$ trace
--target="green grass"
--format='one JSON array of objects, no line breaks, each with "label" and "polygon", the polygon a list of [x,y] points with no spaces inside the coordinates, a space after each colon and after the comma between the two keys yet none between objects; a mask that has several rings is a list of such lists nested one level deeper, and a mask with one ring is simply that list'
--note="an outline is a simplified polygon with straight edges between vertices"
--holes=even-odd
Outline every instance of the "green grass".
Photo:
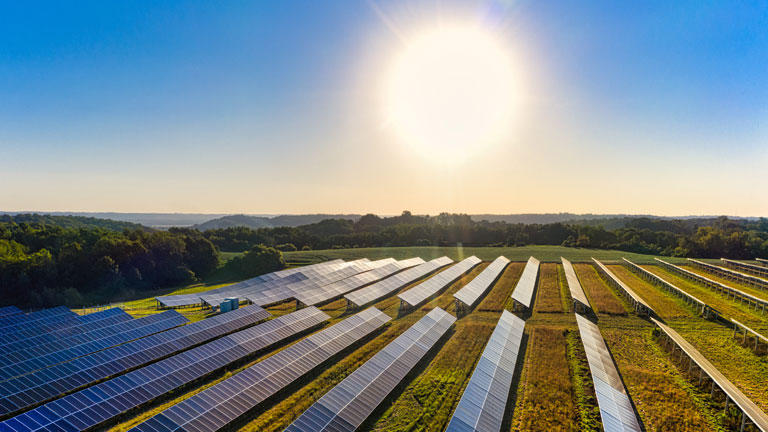
[{"label": "green grass", "polygon": [[[525,246],[523,247],[389,247],[286,252],[284,255],[287,262],[294,264],[310,264],[338,258],[348,260],[362,258],[368,258],[372,260],[392,257],[398,259],[417,257],[427,260],[437,258],[444,255],[456,260],[474,255],[484,260],[490,261],[501,255],[505,256],[512,261],[526,261],[531,255],[543,262],[560,262],[560,257],[564,257],[573,262],[591,262],[591,257],[603,260],[621,260],[622,256],[639,263],[650,263],[654,262],[653,256],[610,250],[571,248],[556,246]],[[667,257],[666,260],[676,263],[683,263],[684,259]]]}]

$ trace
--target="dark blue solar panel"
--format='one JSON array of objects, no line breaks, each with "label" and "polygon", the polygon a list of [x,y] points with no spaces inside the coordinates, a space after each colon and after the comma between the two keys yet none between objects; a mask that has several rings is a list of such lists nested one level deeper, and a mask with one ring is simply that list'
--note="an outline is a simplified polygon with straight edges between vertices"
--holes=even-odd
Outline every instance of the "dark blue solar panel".
[{"label": "dark blue solar panel", "polygon": [[8,317],[10,317],[18,315],[22,315],[24,313],[18,307],[14,306],[8,306],[4,307],[0,307],[0,319]]},{"label": "dark blue solar panel", "polygon": [[0,319],[0,332],[6,334],[47,325],[50,326],[56,326],[75,325],[79,323],[78,315],[63,306],[25,314],[11,316]]},{"label": "dark blue solar panel", "polygon": [[349,346],[379,328],[391,319],[386,315],[373,307],[346,319],[320,332],[316,333],[208,389],[201,392],[166,410],[134,428],[131,432],[190,431],[215,431],[229,424],[245,413]]},{"label": "dark blue solar panel", "polygon": [[8,354],[2,357],[4,364],[0,369],[0,379],[6,380],[60,363],[66,362],[85,355],[178,326],[189,322],[184,316],[173,310],[169,310],[158,314],[149,315],[139,319],[131,320],[88,333],[74,336],[66,339]]},{"label": "dark blue solar panel", "polygon": [[352,432],[356,430],[428,352],[455,322],[456,318],[439,308],[435,308],[318,400],[287,428],[284,432]]},{"label": "dark blue solar panel", "polygon": [[270,314],[258,306],[253,305],[140,339],[45,369],[5,382],[0,388],[0,415],[6,415],[47,401],[60,395],[117,375],[240,329],[268,318]]},{"label": "dark blue solar panel", "polygon": [[0,351],[3,355],[20,350],[26,349],[30,346],[39,346],[44,344],[61,340],[75,335],[89,332],[97,329],[133,319],[131,316],[119,308],[113,308],[80,317],[79,316],[80,324],[42,333],[36,329],[24,330],[10,334],[4,335],[2,343],[0,343]]},{"label": "dark blue solar panel", "polygon": [[326,314],[312,307],[288,314],[213,341],[53,401],[0,423],[0,430],[10,430],[21,432],[49,430],[54,431],[84,430],[94,428],[124,412],[139,406],[254,353],[265,349],[283,340],[320,324],[329,318]]}]

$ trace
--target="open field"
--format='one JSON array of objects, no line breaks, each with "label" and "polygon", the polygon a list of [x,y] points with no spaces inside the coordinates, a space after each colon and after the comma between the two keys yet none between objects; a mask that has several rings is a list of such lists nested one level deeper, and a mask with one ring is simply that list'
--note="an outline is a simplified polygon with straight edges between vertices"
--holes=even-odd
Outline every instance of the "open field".
[{"label": "open field", "polygon": [[[610,250],[571,248],[559,246],[488,247],[434,247],[399,247],[365,248],[288,252],[284,253],[286,261],[292,264],[310,264],[322,261],[339,258],[349,260],[366,257],[372,260],[390,257],[401,259],[415,257],[420,257],[425,260],[433,259],[445,255],[457,261],[470,256],[474,255],[483,260],[490,261],[501,255],[505,256],[512,261],[526,261],[531,255],[543,262],[560,262],[560,257],[564,257],[572,262],[590,262],[592,257],[602,260],[621,260],[622,256],[639,263],[653,263],[653,256]],[[664,257],[664,259],[674,263],[684,263],[685,259]]]},{"label": "open field", "polygon": [[[592,379],[573,313],[561,266],[553,262],[543,262],[532,311],[525,315],[526,329],[504,419],[503,431],[599,431],[602,427]],[[575,270],[596,313],[596,320],[646,431],[668,431],[733,430],[733,417],[724,416],[721,404],[710,397],[708,389],[698,388],[652,335],[650,322],[632,314],[625,300],[601,279],[592,264],[575,263]],[[427,355],[364,424],[361,431],[444,431],[502,311],[511,307],[510,296],[524,268],[523,258],[509,265],[472,312],[460,318],[445,338]],[[232,430],[273,432],[283,430],[318,399],[436,306],[455,314],[453,294],[483,271],[489,263],[483,262],[418,308],[400,312],[397,292],[373,304],[394,319],[389,324],[301,378],[237,422]],[[756,354],[732,336],[732,328],[697,317],[683,301],[637,277],[624,266],[610,263],[609,268],[641,296],[673,327],[698,349],[761,408],[768,409],[768,356]],[[121,432],[297,342],[298,337],[256,355],[245,362],[174,393],[121,419],[110,430]],[[708,302],[726,314],[762,330],[768,328],[768,318],[713,292],[680,279],[652,264],[644,267]],[[332,318],[322,329],[349,316],[344,299],[337,299],[319,307]],[[132,314],[144,315],[156,312],[152,298],[126,302]],[[268,307],[274,317],[295,311],[296,303],[292,301]],[[204,319],[211,312],[198,308],[178,309],[192,319]],[[208,287],[184,287],[186,293]],[[382,258],[389,248],[368,259]],[[402,292],[421,282],[417,281],[397,291]],[[412,257],[414,248],[403,248],[412,253],[397,258]],[[551,250],[559,258],[559,247]]]}]

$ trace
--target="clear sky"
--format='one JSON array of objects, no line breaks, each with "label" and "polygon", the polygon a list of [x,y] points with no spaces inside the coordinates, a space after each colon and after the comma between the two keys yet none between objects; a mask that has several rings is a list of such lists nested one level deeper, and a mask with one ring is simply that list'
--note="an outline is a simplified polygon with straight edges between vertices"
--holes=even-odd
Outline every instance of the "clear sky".
[{"label": "clear sky", "polygon": [[[537,212],[768,215],[768,8],[764,2],[668,1],[382,1],[90,1],[0,1],[0,210],[251,213],[370,212],[393,215],[406,208],[414,212],[520,213]],[[447,161],[431,146],[427,152],[393,131],[383,102],[393,65],[413,40],[447,24],[472,26],[488,33],[504,51],[514,75],[515,113],[502,134],[481,145],[467,144],[461,158]]]}]

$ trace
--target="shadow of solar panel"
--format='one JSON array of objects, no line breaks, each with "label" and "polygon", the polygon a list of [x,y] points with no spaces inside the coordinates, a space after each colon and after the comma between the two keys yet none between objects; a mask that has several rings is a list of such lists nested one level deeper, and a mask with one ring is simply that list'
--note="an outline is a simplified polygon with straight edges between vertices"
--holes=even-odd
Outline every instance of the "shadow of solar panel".
[{"label": "shadow of solar panel", "polygon": [[435,295],[440,291],[457,280],[464,274],[479,264],[482,261],[474,255],[465,259],[453,266],[437,274],[425,281],[398,295],[399,299],[410,307],[415,307]]},{"label": "shadow of solar panel", "polygon": [[178,430],[199,431],[216,431],[229,424],[302,376],[362,338],[376,330],[390,320],[387,315],[374,308],[370,308],[346,319],[328,328],[310,336],[216,385],[170,408],[132,429],[135,432],[142,431],[153,432]]},{"label": "shadow of solar panel", "polygon": [[18,307],[11,305],[12,306],[0,307],[0,319],[19,315],[21,315],[24,313]]},{"label": "shadow of solar panel", "polygon": [[287,432],[317,432],[328,431],[339,432],[356,430],[449,329],[457,319],[439,308],[435,308],[317,401],[286,429]]},{"label": "shadow of solar panel", "polygon": [[396,274],[383,280],[367,286],[359,290],[349,293],[344,296],[347,301],[348,306],[353,305],[356,307],[360,307],[393,293],[399,289],[453,262],[450,258],[444,256],[433,260]]},{"label": "shadow of solar panel", "polygon": [[21,315],[16,315],[0,319],[0,331],[4,334],[8,334],[20,331],[32,329],[45,326],[50,330],[80,323],[79,316],[64,306],[52,308]]},{"label": "shadow of solar panel", "polygon": [[491,286],[498,278],[510,262],[506,257],[499,256],[475,278],[454,294],[454,298],[464,304],[466,308],[473,308],[479,299]]},{"label": "shadow of solar panel", "polygon": [[533,257],[530,257],[518,282],[511,296],[516,302],[526,308],[530,308],[534,292],[538,277],[540,261]]},{"label": "shadow of solar panel", "polygon": [[3,344],[0,344],[0,351],[6,354],[20,350],[27,349],[31,346],[39,346],[44,344],[58,342],[72,336],[89,332],[107,326],[131,320],[134,319],[120,308],[113,308],[80,317],[81,324],[51,331],[41,334],[35,329],[21,331],[3,336]]},{"label": "shadow of solar panel", "polygon": [[587,298],[573,267],[570,261],[562,257],[560,258],[563,265],[563,268],[570,294],[572,299],[580,303],[585,307],[591,309],[591,304]]},{"label": "shadow of solar panel", "polygon": [[[200,296],[211,296],[218,295],[223,298],[231,297],[246,298],[244,293],[251,294],[276,284],[267,284],[267,282],[274,282],[278,283],[282,279],[294,275],[291,280],[295,282],[307,278],[301,272],[321,271],[322,268],[344,262],[338,259],[316,264],[284,270],[263,275],[224,287],[205,291],[193,294],[186,294],[163,296],[159,296],[155,298],[163,307],[182,307],[196,305],[201,303]],[[260,288],[261,284],[265,286]]]},{"label": "shadow of solar panel", "polygon": [[580,315],[576,314],[577,322],[593,380],[604,430],[609,432],[616,431],[641,431],[640,422],[635,413],[628,395],[607,347],[597,325]]},{"label": "shadow of solar panel", "polygon": [[447,427],[446,432],[500,432],[508,396],[511,387],[526,322],[508,311],[504,311],[487,344],[453,415]]},{"label": "shadow of solar panel", "polygon": [[326,321],[329,317],[316,308],[307,308],[274,319],[247,329],[220,338],[197,347],[53,401],[0,423],[0,430],[7,428],[19,432],[47,430],[83,430],[96,427],[126,411],[130,410],[259,351],[267,348],[284,339],[305,331]]},{"label": "shadow of solar panel", "polygon": [[85,356],[72,361],[47,368],[4,383],[0,390],[0,415],[6,415],[45,402],[62,394],[120,374],[235,331],[268,318],[271,314],[258,306],[254,305],[209,318]]},{"label": "shadow of solar panel", "polygon": [[84,334],[76,335],[63,341],[58,341],[38,346],[30,347],[26,350],[13,352],[1,357],[4,364],[0,369],[0,379],[6,380],[57,364],[65,362],[88,354],[185,324],[189,321],[182,315],[172,310],[120,323]]},{"label": "shadow of solar panel", "polygon": [[317,305],[335,299],[355,290],[390,276],[405,269],[424,263],[421,258],[413,258],[405,260],[398,261],[392,260],[385,265],[350,277],[325,286],[296,293],[295,298],[302,304],[306,306]]}]

